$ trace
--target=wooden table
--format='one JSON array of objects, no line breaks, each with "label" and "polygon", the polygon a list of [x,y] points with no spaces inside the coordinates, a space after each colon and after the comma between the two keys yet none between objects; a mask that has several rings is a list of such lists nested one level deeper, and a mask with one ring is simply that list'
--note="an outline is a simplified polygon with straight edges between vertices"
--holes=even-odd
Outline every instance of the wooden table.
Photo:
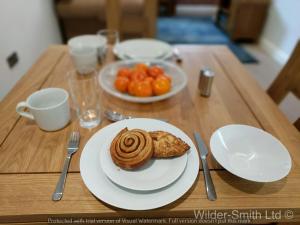
[{"label": "wooden table", "polygon": [[[16,85],[1,103],[0,112],[0,160],[0,222],[8,222],[45,223],[54,217],[93,218],[97,219],[140,217],[152,218],[185,217],[194,218],[194,210],[220,210],[220,212],[230,212],[235,209],[246,212],[257,210],[263,213],[261,217],[255,222],[289,221],[300,221],[300,171],[299,167],[300,159],[300,134],[288,121],[269,97],[252,78],[231,52],[223,46],[178,45],[183,57],[182,69],[188,74],[188,85],[183,91],[170,99],[155,103],[147,104],[137,104],[124,102],[101,91],[101,103],[104,108],[111,108],[123,113],[138,116],[168,118],[169,122],[182,129],[192,138],[192,131],[199,131],[208,146],[212,132],[222,126],[233,123],[246,124],[261,128],[269,132],[282,141],[289,151],[293,160],[292,169],[288,177],[277,182],[269,183],[256,183],[247,181],[232,175],[223,169],[210,156],[209,164],[218,197],[217,201],[212,202],[207,200],[202,172],[200,172],[197,180],[192,188],[182,197],[173,203],[159,209],[141,212],[118,209],[103,203],[94,197],[84,185],[79,172],[79,161],[82,149],[89,138],[98,130],[111,123],[104,119],[99,127],[92,130],[83,129],[78,127],[78,122],[74,114],[72,124],[63,129],[55,132],[45,132],[41,130],[32,122],[20,117],[15,111],[16,104],[38,89],[49,87],[60,87],[68,89],[66,79],[66,72],[74,68],[65,46],[51,46]],[[76,128],[80,130],[82,137],[79,152],[75,154],[72,160],[63,199],[57,203],[50,200],[61,170],[66,152],[65,148],[69,133]],[[205,66],[211,67],[216,73],[211,97],[207,98],[200,96],[197,90],[199,71]],[[282,216],[277,220],[264,214],[265,209],[276,212],[281,211]],[[284,217],[285,210],[290,210],[293,214],[291,219]]]}]

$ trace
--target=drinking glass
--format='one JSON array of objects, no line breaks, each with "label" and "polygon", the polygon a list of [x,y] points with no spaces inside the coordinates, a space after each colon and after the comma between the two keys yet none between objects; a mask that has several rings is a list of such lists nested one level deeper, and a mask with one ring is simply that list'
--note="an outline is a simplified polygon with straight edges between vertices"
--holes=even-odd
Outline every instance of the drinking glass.
[{"label": "drinking glass", "polygon": [[75,107],[76,107],[76,112],[79,119],[80,126],[84,128],[92,128],[97,126],[101,122],[100,103],[98,86],[97,79],[97,73],[94,69],[92,72],[82,74],[75,70],[68,72],[67,76],[68,78],[68,82],[71,92],[72,99]]},{"label": "drinking glass", "polygon": [[119,34],[117,30],[104,29],[99,31],[98,32],[97,34],[102,36],[106,38],[107,42],[107,44],[113,46],[119,42]]},{"label": "drinking glass", "polygon": [[87,73],[92,71],[96,69],[97,65],[97,49],[95,48],[84,46],[86,47],[74,48],[70,48],[69,51],[76,69],[80,73]]},{"label": "drinking glass", "polygon": [[104,29],[99,31],[98,32],[97,34],[105,38],[106,38],[107,43],[100,57],[101,61],[104,63],[108,62],[111,57],[112,59],[113,55],[113,49],[114,45],[118,44],[119,42],[119,34],[117,30]]}]

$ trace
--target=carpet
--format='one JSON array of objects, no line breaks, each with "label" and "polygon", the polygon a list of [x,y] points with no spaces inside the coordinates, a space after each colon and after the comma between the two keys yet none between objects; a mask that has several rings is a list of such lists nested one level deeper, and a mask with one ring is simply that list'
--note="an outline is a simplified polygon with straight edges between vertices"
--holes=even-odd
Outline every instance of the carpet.
[{"label": "carpet", "polygon": [[220,28],[216,26],[212,18],[192,17],[158,17],[157,28],[157,39],[173,44],[222,44],[227,45],[236,56],[242,63],[256,63],[259,61],[255,58],[242,47],[238,44],[231,41],[229,37]]}]

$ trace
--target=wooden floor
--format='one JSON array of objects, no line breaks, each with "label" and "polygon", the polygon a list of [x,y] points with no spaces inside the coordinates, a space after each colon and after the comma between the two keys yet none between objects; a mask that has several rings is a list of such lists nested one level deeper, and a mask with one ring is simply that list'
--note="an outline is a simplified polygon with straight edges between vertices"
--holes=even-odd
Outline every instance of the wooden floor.
[{"label": "wooden floor", "polygon": [[[248,44],[243,46],[253,55],[259,60],[259,64],[244,64],[244,65],[250,73],[258,82],[263,88],[265,91],[269,87],[273,80],[275,79],[282,67],[282,65],[280,65],[275,61],[268,55],[266,53],[259,45],[252,44]],[[281,103],[279,106],[280,108],[291,122],[296,121],[300,116],[300,102],[293,94],[289,94]]]}]

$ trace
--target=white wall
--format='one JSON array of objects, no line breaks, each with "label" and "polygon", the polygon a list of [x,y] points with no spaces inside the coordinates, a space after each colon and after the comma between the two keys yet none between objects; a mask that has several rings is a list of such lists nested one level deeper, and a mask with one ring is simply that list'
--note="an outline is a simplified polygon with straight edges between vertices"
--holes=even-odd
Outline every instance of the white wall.
[{"label": "white wall", "polygon": [[[4,97],[15,84],[26,72],[48,46],[53,43],[61,43],[60,33],[52,2],[51,0],[0,0],[0,101]],[[17,51],[19,58],[19,62],[14,68],[10,69],[7,64],[6,59],[13,51]]]},{"label": "white wall", "polygon": [[272,2],[261,40],[261,45],[267,52],[271,56],[279,63],[282,65],[286,62],[294,47],[298,39],[300,39],[300,0],[272,0]]},{"label": "white wall", "polygon": [[[278,64],[282,67],[287,61],[297,42],[300,38],[300,0],[272,0],[272,3],[269,12],[268,16],[260,42],[261,46],[272,58],[276,60]],[[299,118],[300,108],[300,102],[291,92],[287,96],[279,105],[280,108],[291,122],[295,121]]]}]

